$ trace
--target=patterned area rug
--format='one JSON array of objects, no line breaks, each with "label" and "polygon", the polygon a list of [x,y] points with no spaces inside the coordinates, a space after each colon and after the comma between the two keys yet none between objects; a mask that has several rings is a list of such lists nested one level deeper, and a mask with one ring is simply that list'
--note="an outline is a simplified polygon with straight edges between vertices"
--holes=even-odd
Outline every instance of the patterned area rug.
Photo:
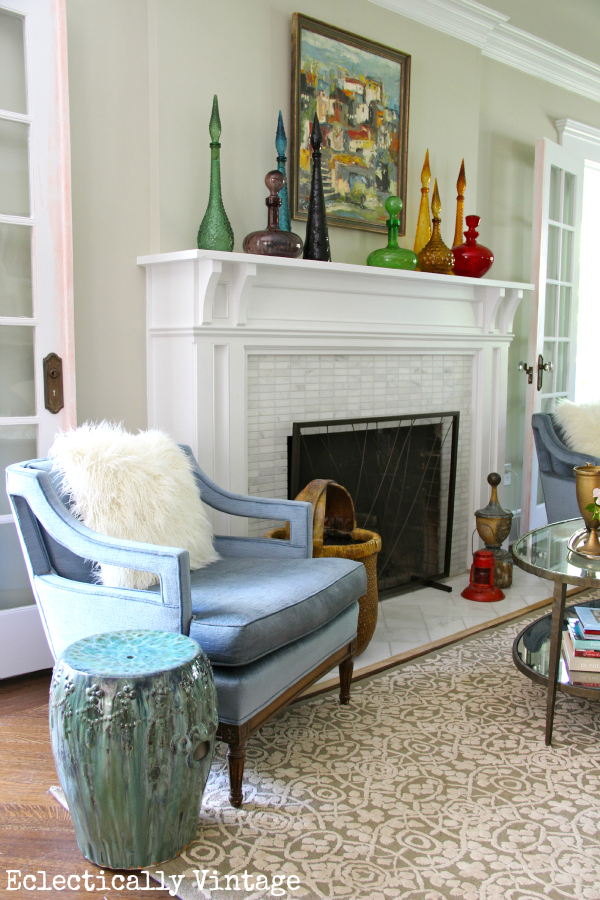
[{"label": "patterned area rug", "polygon": [[371,680],[354,685],[350,706],[340,707],[331,694],[288,709],[248,743],[243,810],[232,810],[227,801],[226,765],[222,751],[216,758],[205,794],[197,838],[181,857],[161,867],[167,888],[184,876],[176,894],[185,900],[260,900],[276,896],[309,900],[573,900],[600,900],[600,705],[558,694],[553,747],[544,747],[545,691],[521,675],[512,664],[511,642],[532,616],[463,641]]}]

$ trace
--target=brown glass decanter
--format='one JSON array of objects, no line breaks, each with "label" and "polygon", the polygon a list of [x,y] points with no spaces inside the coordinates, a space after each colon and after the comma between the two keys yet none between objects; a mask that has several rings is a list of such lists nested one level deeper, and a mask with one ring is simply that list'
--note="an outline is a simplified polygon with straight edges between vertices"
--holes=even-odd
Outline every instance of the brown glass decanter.
[{"label": "brown glass decanter", "polygon": [[302,238],[292,232],[282,231],[279,225],[279,211],[282,201],[278,195],[285,184],[285,176],[280,170],[272,170],[265,176],[265,183],[270,193],[265,202],[268,208],[268,224],[266,230],[253,232],[246,236],[243,243],[244,252],[254,254],[296,258],[302,254],[303,246]]}]

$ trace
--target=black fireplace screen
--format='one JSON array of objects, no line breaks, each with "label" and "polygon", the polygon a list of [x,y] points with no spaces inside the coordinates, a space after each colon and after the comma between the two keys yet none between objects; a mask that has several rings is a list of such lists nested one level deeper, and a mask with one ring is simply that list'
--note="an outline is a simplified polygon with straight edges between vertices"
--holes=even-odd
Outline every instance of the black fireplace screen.
[{"label": "black fireplace screen", "polygon": [[448,576],[450,572],[454,499],[457,467],[459,412],[449,412],[294,423],[292,437],[288,439],[288,496],[293,499],[313,478],[332,479],[347,488],[353,498],[357,527],[375,531],[382,537],[382,549],[378,558],[378,585],[380,593],[391,591],[397,592],[417,580],[425,582]]}]

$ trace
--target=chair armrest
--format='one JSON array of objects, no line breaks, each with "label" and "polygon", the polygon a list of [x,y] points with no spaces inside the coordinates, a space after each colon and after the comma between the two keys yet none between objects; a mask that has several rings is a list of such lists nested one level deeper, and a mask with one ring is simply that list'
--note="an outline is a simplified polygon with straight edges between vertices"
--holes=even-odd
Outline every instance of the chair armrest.
[{"label": "chair armrest", "polygon": [[[599,465],[600,461],[597,457],[572,450],[567,447],[560,440],[554,429],[551,416],[547,414],[534,414],[531,419],[540,467],[542,471],[552,471],[561,477],[575,480],[575,475],[571,467],[582,466],[588,463]],[[563,471],[562,467],[556,467],[551,460],[555,460],[567,467],[569,471]],[[549,460],[544,460],[544,453],[548,454]]]},{"label": "chair armrest", "polygon": [[160,579],[162,604],[179,609],[182,629],[188,628],[191,615],[190,565],[188,550],[113,538],[99,534],[86,527],[68,511],[57,496],[46,473],[19,465],[6,467],[7,491],[15,517],[24,532],[28,525],[31,532],[31,524],[23,521],[28,509],[54,539],[80,557],[104,564],[156,573]]},{"label": "chair armrest", "polygon": [[259,497],[254,497],[236,494],[226,491],[211,480],[199,467],[189,447],[182,445],[182,449],[190,459],[203,502],[215,509],[235,516],[286,521],[290,523],[290,542],[284,542],[294,549],[302,551],[309,559],[312,555],[313,509],[309,502]]}]

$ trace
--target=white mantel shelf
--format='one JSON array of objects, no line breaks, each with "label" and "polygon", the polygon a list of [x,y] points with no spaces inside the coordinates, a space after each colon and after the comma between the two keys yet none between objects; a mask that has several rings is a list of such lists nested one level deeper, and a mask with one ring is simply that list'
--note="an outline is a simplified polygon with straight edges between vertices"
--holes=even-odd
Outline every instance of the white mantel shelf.
[{"label": "white mantel shelf", "polygon": [[[202,468],[222,486],[243,493],[248,491],[248,356],[342,356],[403,358],[451,356],[468,358],[473,380],[466,411],[470,424],[468,521],[471,532],[473,511],[489,501],[488,472],[504,470],[508,361],[513,317],[522,298],[534,285],[354,265],[197,250],[138,257],[138,264],[147,270],[147,351],[149,427],[162,427],[182,443],[190,444]],[[221,533],[245,534],[245,522],[215,514],[215,525]],[[279,408],[275,417],[283,429],[292,427]]]},{"label": "white mantel shelf", "polygon": [[[533,285],[346,264],[199,250],[189,250],[137,258],[138,264],[149,269],[153,283],[151,316],[147,325],[153,329],[182,327],[279,331],[291,330],[295,333],[318,334],[332,329],[338,334],[389,333],[390,326],[406,334],[426,334],[433,339],[452,335],[509,335],[514,315],[525,291],[533,290]],[[177,293],[169,292],[168,308],[160,308],[164,282],[168,282]]]}]

